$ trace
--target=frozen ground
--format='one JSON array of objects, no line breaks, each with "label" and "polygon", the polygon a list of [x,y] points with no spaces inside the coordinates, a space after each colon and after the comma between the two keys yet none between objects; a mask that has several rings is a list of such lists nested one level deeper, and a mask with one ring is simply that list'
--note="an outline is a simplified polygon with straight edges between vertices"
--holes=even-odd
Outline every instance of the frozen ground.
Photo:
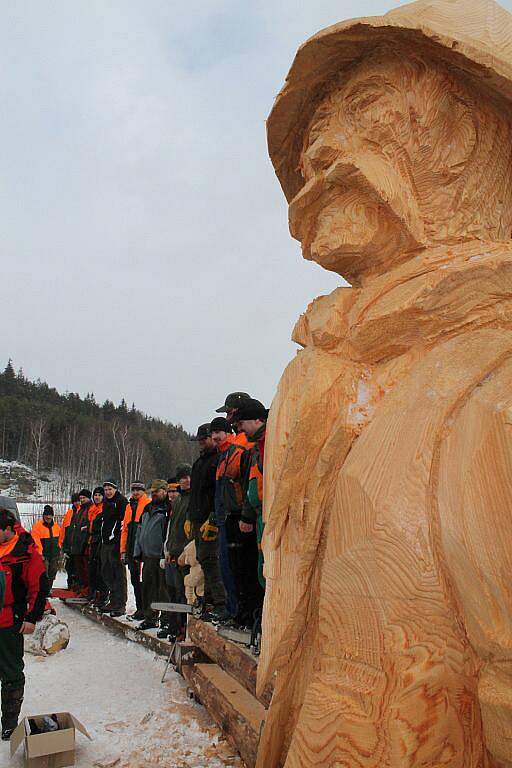
[{"label": "frozen ground", "polygon": [[[222,738],[219,731],[203,708],[188,698],[184,681],[171,669],[164,684],[160,683],[165,660],[140,646],[115,637],[99,626],[56,601],[58,613],[69,624],[71,639],[69,647],[52,657],[42,658],[25,654],[27,684],[23,715],[70,711],[84,724],[93,738],[91,742],[77,733],[77,768],[107,767],[126,768],[220,768],[224,766],[242,766],[240,761]],[[8,766],[8,744],[0,743],[0,766]],[[21,750],[10,765],[19,768],[23,765]]]}]

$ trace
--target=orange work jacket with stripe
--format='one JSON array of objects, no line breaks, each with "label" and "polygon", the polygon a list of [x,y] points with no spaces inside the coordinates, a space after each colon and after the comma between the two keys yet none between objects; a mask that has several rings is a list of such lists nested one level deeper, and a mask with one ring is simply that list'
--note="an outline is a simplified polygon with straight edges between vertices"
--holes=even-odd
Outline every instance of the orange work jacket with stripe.
[{"label": "orange work jacket with stripe", "polygon": [[126,507],[122,526],[120,544],[120,554],[126,553],[133,556],[136,534],[138,525],[144,509],[151,501],[148,495],[144,493],[138,501],[131,499]]},{"label": "orange work jacket with stripe", "polygon": [[39,552],[45,559],[50,560],[59,556],[60,550],[59,544],[60,534],[60,526],[55,522],[49,527],[42,518],[34,523],[31,530],[31,534],[35,544]]},{"label": "orange work jacket with stripe", "polygon": [[102,514],[103,508],[103,503],[97,504],[93,503],[89,509],[88,521],[89,519],[89,547],[93,542],[98,543],[100,539],[100,535],[98,529],[98,525],[101,525],[100,521],[94,526],[94,522],[98,516]]},{"label": "orange work jacket with stripe", "polygon": [[74,507],[70,507],[65,513],[60,531],[59,540],[59,546],[62,550],[67,530],[70,525],[73,515],[74,511]]},{"label": "orange work jacket with stripe", "polygon": [[218,446],[219,454],[216,476],[215,515],[217,522],[225,521],[226,515],[241,511],[244,497],[243,484],[244,475],[248,472],[249,451],[242,441],[237,439],[240,436],[227,435],[225,440]]},{"label": "orange work jacket with stripe", "polygon": [[241,430],[234,438],[232,442],[243,447],[243,448],[250,449],[253,444],[247,437],[246,433]]}]

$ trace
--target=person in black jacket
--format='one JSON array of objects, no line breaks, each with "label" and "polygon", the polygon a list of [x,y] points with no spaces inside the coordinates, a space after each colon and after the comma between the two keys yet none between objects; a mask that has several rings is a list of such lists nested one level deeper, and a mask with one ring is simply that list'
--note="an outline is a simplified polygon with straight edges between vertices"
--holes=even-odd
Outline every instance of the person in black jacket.
[{"label": "person in black jacket", "polygon": [[126,568],[121,562],[120,551],[120,543],[122,524],[128,500],[120,493],[114,480],[109,479],[103,483],[104,495],[101,534],[101,552],[102,576],[109,593],[109,600],[101,611],[115,617],[124,615],[127,597]]},{"label": "person in black jacket", "polygon": [[80,505],[73,518],[70,528],[70,553],[74,562],[74,568],[77,578],[81,594],[85,595],[88,594],[89,577],[88,560],[89,530],[89,514],[92,503],[92,496],[91,491],[85,488],[79,491],[79,497]]},{"label": "person in black jacket", "polygon": [[89,513],[90,530],[89,537],[89,601],[96,607],[101,607],[107,602],[106,597],[106,590],[101,571],[101,532],[104,494],[103,487],[97,486],[93,492],[93,503]]},{"label": "person in black jacket", "polygon": [[[178,561],[188,542],[185,532],[185,525],[190,497],[191,468],[189,464],[178,465],[176,472],[176,478],[179,490],[176,498],[172,502],[167,531],[167,536],[164,546],[166,583],[170,601],[181,604],[186,603],[186,596],[184,580],[190,569],[188,565],[180,565]],[[170,618],[169,631],[169,638],[173,639],[177,636],[185,636],[186,614],[173,613]],[[172,495],[168,491],[168,496]]]},{"label": "person in black jacket", "polygon": [[192,465],[190,498],[187,513],[186,532],[188,537],[195,539],[197,559],[203,569],[205,581],[205,603],[213,605],[213,610],[203,612],[204,620],[224,620],[230,617],[225,608],[226,595],[220,572],[218,552],[218,529],[210,520],[214,519],[216,480],[216,473],[218,458],[217,450],[211,436],[209,424],[203,424],[198,429],[195,439],[199,442],[200,456]]},{"label": "person in black jacket", "polygon": [[[169,508],[169,503],[167,497],[167,482],[162,479],[154,479],[150,485],[151,501],[144,508],[136,534],[136,539],[134,549],[134,558],[143,562],[142,579],[142,596],[144,615],[144,620],[137,628],[145,630],[157,627],[158,623],[158,612],[151,607],[153,602],[167,602],[168,599],[163,564],[163,548],[166,534]],[[163,638],[168,636],[170,620],[169,614],[162,612],[160,616],[160,630],[156,636]]]}]

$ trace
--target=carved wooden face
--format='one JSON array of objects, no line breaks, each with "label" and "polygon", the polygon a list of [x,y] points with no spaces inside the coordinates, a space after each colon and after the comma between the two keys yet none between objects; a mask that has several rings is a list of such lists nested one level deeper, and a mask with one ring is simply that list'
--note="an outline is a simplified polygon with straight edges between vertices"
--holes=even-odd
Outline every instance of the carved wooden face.
[{"label": "carved wooden face", "polygon": [[498,107],[475,91],[475,87],[418,55],[406,57],[380,51],[357,66],[319,105],[311,122],[301,156],[301,171],[306,184],[290,204],[289,220],[292,235],[301,241],[305,257],[357,281],[359,274],[380,271],[408,257],[410,252],[429,244],[455,242],[466,238],[509,239],[512,228],[511,165],[512,125]]}]

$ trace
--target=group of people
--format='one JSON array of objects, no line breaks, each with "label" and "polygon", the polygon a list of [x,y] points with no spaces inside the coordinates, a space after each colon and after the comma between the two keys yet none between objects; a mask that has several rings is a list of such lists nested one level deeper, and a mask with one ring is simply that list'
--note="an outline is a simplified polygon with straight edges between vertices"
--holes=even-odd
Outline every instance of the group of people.
[{"label": "group of people", "polygon": [[90,491],[85,488],[72,495],[72,503],[59,528],[51,506],[45,506],[42,520],[33,524],[32,535],[44,561],[49,582],[53,584],[61,554],[65,557],[69,588],[85,598],[100,611],[117,618],[126,614],[128,568],[137,610],[127,617],[139,623],[139,629],[158,628],[158,636],[176,638],[184,634],[185,614],[175,611],[159,611],[151,606],[156,603],[185,604],[187,581],[191,584],[191,569],[199,564],[203,578],[194,579],[192,597],[205,620],[251,631],[260,619],[264,592],[264,583],[260,543],[263,531],[262,502],[264,452],[267,411],[261,402],[241,391],[229,394],[212,422],[200,425],[194,438],[199,443],[199,455],[193,465],[180,464],[172,478],[153,480],[148,487],[138,479],[131,483],[129,499],[124,496],[112,478]]},{"label": "group of people", "polygon": [[129,500],[123,495],[112,478],[90,492],[86,487],[72,496],[72,504],[59,527],[52,506],[45,505],[42,518],[27,533],[11,510],[0,508],[0,662],[2,739],[8,740],[17,724],[24,693],[23,636],[31,634],[50,606],[47,599],[63,556],[70,588],[78,591],[100,610],[114,616],[124,615],[127,601],[127,567],[133,587],[137,609],[129,618],[140,621],[139,629],[159,628],[158,636],[175,638],[184,633],[184,615],[179,609],[186,602],[195,603],[203,619],[233,627],[253,629],[261,619],[264,588],[261,548],[263,471],[267,410],[259,401],[242,392],[231,393],[217,412],[226,414],[198,427],[195,439],[199,444],[199,455],[192,466],[181,464],[169,480],[154,479],[147,489],[141,481],[133,481]]}]

